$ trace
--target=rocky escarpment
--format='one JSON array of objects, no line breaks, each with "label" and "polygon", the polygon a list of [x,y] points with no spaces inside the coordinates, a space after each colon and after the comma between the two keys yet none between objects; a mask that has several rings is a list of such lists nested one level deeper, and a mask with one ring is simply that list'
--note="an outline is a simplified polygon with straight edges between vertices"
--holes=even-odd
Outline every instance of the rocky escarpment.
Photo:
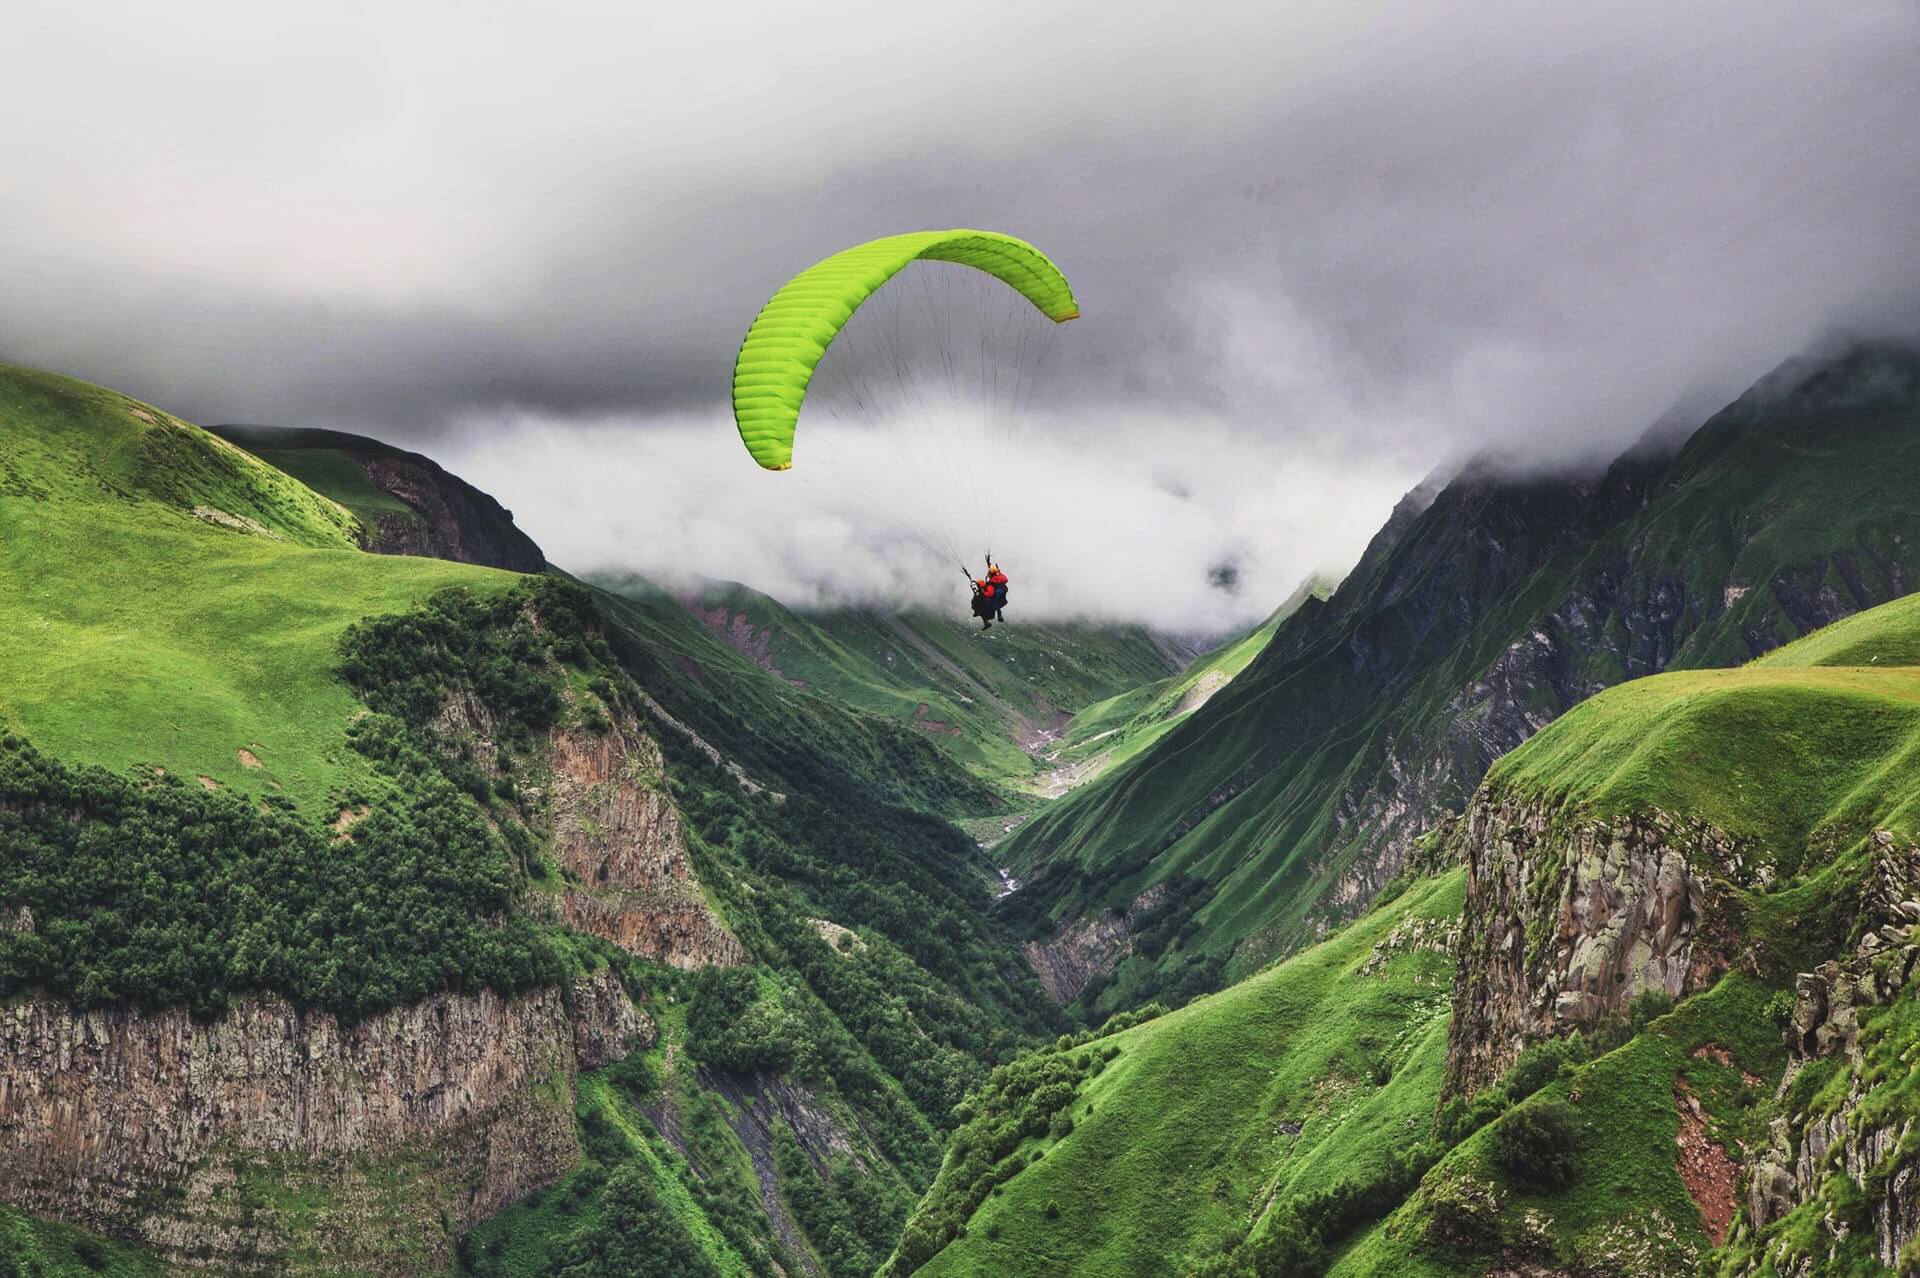
[{"label": "rocky escarpment", "polygon": [[[526,573],[545,572],[546,561],[538,545],[514,524],[512,513],[491,497],[424,456],[367,437],[336,431],[251,425],[222,425],[208,428],[215,434],[289,473],[352,510],[361,523],[360,546],[371,552],[439,558]],[[393,500],[379,501],[366,484]],[[364,486],[354,472],[365,474]]]},{"label": "rocky escarpment", "polygon": [[1072,1002],[1095,977],[1109,974],[1132,949],[1132,937],[1141,917],[1153,909],[1166,894],[1166,884],[1157,884],[1136,897],[1125,912],[1106,912],[1071,923],[1064,923],[1051,940],[1028,942],[1024,947],[1027,959],[1049,996],[1062,1005]]},{"label": "rocky escarpment", "polygon": [[544,571],[547,564],[539,547],[513,524],[512,514],[491,497],[421,455],[396,451],[390,453],[348,454],[374,484],[413,509],[414,514],[378,514],[363,539],[364,548],[380,553],[421,555],[530,573]]},{"label": "rocky escarpment", "polygon": [[1701,822],[1677,822],[1658,812],[1599,818],[1561,811],[1553,801],[1512,797],[1489,785],[1476,793],[1457,831],[1469,874],[1461,950],[1454,985],[1446,1084],[1448,1095],[1472,1092],[1496,1080],[1528,1042],[1590,1028],[1606,1016],[1622,1014],[1633,995],[1658,988],[1676,999],[1705,987],[1726,966],[1725,948],[1716,942],[1714,877],[1736,880],[1763,877],[1765,868],[1750,868],[1731,839]]},{"label": "rocky escarpment", "polygon": [[[1880,1105],[1881,1093],[1901,1086],[1920,1046],[1896,1035],[1879,1043],[1879,1062],[1863,1047],[1861,1022],[1911,988],[1920,964],[1920,848],[1900,845],[1887,831],[1876,833],[1874,877],[1866,897],[1859,940],[1853,953],[1797,977],[1793,1006],[1785,1032],[1791,1060],[1781,1087],[1785,1096],[1800,1072],[1822,1063],[1848,1071],[1844,1098],[1815,1112],[1783,1114],[1772,1122],[1769,1147],[1755,1160],[1747,1186],[1745,1230],[1763,1230],[1797,1211],[1816,1219],[1815,1230],[1785,1232],[1761,1246],[1746,1273],[1773,1272],[1803,1278],[1822,1272],[1821,1264],[1860,1222],[1873,1230],[1873,1251],[1883,1266],[1911,1273],[1920,1258],[1907,1253],[1920,1233],[1920,1148],[1914,1148],[1915,1121],[1900,1108]],[[1823,1201],[1842,1177],[1865,1193],[1868,1221],[1849,1221]]]},{"label": "rocky escarpment", "polygon": [[1614,684],[1673,666],[1691,637],[1740,614],[1738,660],[1762,654],[1797,636],[1904,595],[1912,588],[1896,533],[1883,545],[1869,543],[1775,572],[1755,596],[1752,586],[1729,579],[1692,589],[1677,566],[1657,569],[1627,550],[1609,550],[1590,561],[1579,584],[1447,700],[1431,725],[1412,724],[1392,741],[1366,786],[1341,796],[1334,824],[1337,838],[1364,833],[1364,851],[1335,887],[1331,900],[1347,912],[1359,909],[1399,870],[1413,843],[1439,814],[1456,806],[1493,764],[1567,710]]},{"label": "rocky escarpment", "polygon": [[411,1274],[448,1265],[454,1233],[558,1177],[578,1159],[571,1092],[574,1076],[654,1041],[653,1026],[605,968],[566,991],[550,988],[519,997],[445,994],[350,1025],[270,996],[245,997],[216,1022],[199,1024],[184,1009],[145,1014],[123,1009],[77,1011],[55,1002],[29,999],[0,1009],[0,1200],[152,1246],[175,1264],[220,1272],[281,1273],[316,1255],[357,1272]]},{"label": "rocky escarpment", "polygon": [[[684,825],[668,794],[663,754],[636,715],[618,708],[597,727],[574,724],[555,727],[547,736],[540,781],[526,785],[526,796],[537,812],[532,821],[550,831],[550,852],[564,880],[557,892],[532,890],[524,898],[528,911],[609,941],[634,954],[684,968],[744,962],[745,952],[709,905],[690,861]],[[498,723],[491,709],[467,689],[450,689],[431,729],[436,736],[469,755],[493,777],[501,776]]]},{"label": "rocky escarpment", "polygon": [[630,952],[683,968],[744,962],[745,952],[709,906],[691,865],[682,820],[665,791],[664,761],[657,744],[628,716],[599,733],[577,728],[557,730],[551,739],[549,810],[552,826],[551,853],[568,881],[557,901],[558,916],[571,927],[611,941]]}]

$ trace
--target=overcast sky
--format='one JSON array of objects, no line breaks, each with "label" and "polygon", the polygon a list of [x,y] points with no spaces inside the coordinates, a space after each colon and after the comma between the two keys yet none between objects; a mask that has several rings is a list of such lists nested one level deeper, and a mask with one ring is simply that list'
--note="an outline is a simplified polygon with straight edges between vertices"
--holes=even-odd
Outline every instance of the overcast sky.
[{"label": "overcast sky", "polygon": [[[245,421],[355,429],[425,450],[501,497],[561,566],[731,576],[803,603],[832,593],[957,598],[959,581],[827,466],[759,473],[731,435],[727,379],[741,333],[769,292],[811,260],[874,235],[953,224],[1005,229],[1049,250],[1073,280],[1085,317],[1057,332],[1047,375],[999,478],[998,544],[1030,614],[1092,612],[1205,628],[1264,612],[1310,570],[1346,567],[1399,494],[1435,466],[1492,447],[1526,464],[1571,465],[1615,452],[1680,398],[1728,399],[1771,365],[1831,333],[1913,330],[1920,301],[1920,3],[1747,0],[1544,6],[1536,3],[1039,4],[367,5],[109,5],[29,2],[9,6],[0,44],[0,357],[100,380],[202,422]],[[959,492],[958,467],[934,459],[904,482],[920,515]]]}]

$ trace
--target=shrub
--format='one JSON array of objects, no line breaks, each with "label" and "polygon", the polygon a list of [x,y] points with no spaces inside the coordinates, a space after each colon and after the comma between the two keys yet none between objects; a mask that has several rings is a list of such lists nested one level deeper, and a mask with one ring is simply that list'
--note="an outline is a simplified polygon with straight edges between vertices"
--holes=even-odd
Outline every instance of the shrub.
[{"label": "shrub", "polygon": [[1570,1069],[1586,1059],[1585,1041],[1575,1037],[1538,1043],[1523,1051],[1508,1074],[1506,1085],[1510,1100],[1517,1103],[1530,1097],[1555,1079],[1563,1069]]},{"label": "shrub", "polygon": [[1794,995],[1788,991],[1782,990],[1774,993],[1769,999],[1765,1007],[1766,1014],[1776,1026],[1784,1030],[1790,1025],[1795,1005]]},{"label": "shrub", "polygon": [[1671,1011],[1674,1006],[1674,998],[1663,988],[1657,987],[1642,992],[1631,999],[1628,1005],[1628,1017],[1634,1032],[1638,1033],[1655,1019]]},{"label": "shrub", "polygon": [[1441,1108],[1435,1122],[1436,1135],[1444,1146],[1450,1147],[1465,1139],[1500,1115],[1505,1107],[1505,1099],[1497,1089],[1489,1089],[1469,1097],[1456,1097]]},{"label": "shrub", "polygon": [[1063,1212],[1059,1200],[1050,1198],[1045,1205],[1044,1213],[1047,1220],[1058,1220]]},{"label": "shrub", "polygon": [[1514,1109],[1493,1130],[1493,1155],[1495,1163],[1514,1180],[1545,1189],[1561,1189],[1573,1183],[1580,1174],[1575,1120],[1570,1106],[1559,1100],[1548,1100]]}]

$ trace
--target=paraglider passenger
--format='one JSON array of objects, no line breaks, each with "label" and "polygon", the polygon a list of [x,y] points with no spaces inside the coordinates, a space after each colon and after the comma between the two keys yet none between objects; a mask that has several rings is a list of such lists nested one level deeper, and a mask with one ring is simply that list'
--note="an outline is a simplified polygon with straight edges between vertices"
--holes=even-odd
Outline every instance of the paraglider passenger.
[{"label": "paraglider passenger", "polygon": [[974,589],[972,608],[973,614],[981,619],[983,631],[990,629],[992,620],[997,616],[998,608],[995,585],[987,579],[975,579],[973,583]]}]

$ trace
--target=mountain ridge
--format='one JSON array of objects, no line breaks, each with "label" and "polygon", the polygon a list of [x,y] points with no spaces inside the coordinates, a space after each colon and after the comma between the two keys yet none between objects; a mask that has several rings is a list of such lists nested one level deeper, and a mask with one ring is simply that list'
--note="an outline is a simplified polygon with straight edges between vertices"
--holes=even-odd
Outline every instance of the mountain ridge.
[{"label": "mountain ridge", "polygon": [[[1728,664],[1911,588],[1919,527],[1903,495],[1920,477],[1910,426],[1920,408],[1912,356],[1900,350],[1859,351],[1791,384],[1744,396],[1700,428],[1676,453],[1636,448],[1593,479],[1507,479],[1469,468],[1431,499],[1405,502],[1328,604],[1297,616],[1228,688],[1143,755],[1039,815],[1010,841],[1004,854],[1053,923],[1116,907],[1156,881],[1198,876],[1215,890],[1193,909],[1199,932],[1190,953],[1230,957],[1230,973],[1245,972],[1359,908],[1396,873],[1420,831],[1466,794],[1492,760],[1598,688],[1670,666]],[[1124,1006],[1124,979],[1106,1004]]]}]

